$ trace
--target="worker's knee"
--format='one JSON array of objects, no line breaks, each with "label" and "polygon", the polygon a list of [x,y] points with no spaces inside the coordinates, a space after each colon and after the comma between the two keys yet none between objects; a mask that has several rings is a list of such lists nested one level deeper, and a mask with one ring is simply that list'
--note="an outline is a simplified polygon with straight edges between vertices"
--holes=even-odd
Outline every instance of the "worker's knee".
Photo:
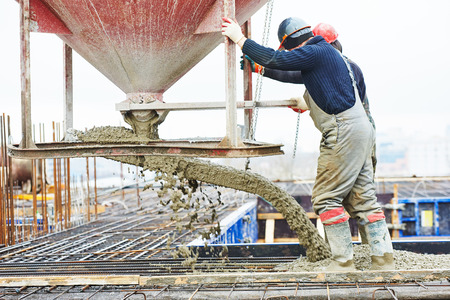
[{"label": "worker's knee", "polygon": [[343,207],[339,207],[324,211],[318,214],[323,225],[331,225],[341,223],[346,221],[350,218],[349,217],[346,213]]}]

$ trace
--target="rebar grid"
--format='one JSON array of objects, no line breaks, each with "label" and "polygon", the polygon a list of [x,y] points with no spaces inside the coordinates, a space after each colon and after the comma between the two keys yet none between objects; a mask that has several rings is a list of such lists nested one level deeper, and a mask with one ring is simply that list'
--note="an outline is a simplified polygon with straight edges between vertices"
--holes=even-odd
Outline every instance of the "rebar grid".
[{"label": "rebar grid", "polygon": [[297,281],[298,282],[259,283],[243,284],[239,283],[229,284],[206,284],[151,286],[144,287],[135,285],[65,286],[38,287],[28,286],[0,289],[0,296],[6,299],[24,299],[33,295],[41,299],[56,299],[65,294],[69,297],[81,297],[85,299],[107,299],[105,297],[112,297],[116,299],[126,299],[133,295],[139,294],[148,299],[233,299],[245,297],[245,299],[299,299],[310,296],[317,295],[317,299],[333,298],[333,296],[346,295],[348,299],[370,299],[375,296],[377,300],[383,295],[382,299],[396,299],[399,295],[418,298],[428,296],[424,299],[437,295],[441,299],[450,293],[450,284],[446,282],[438,282],[420,283],[416,282],[404,283],[388,283],[358,282],[345,283],[319,282],[314,283]]},{"label": "rebar grid", "polygon": [[[99,219],[90,223],[25,242],[9,247],[4,248],[0,250],[0,263],[36,263],[72,261],[138,260],[153,257],[171,257],[171,252],[176,246],[192,240],[196,237],[198,231],[214,226],[214,224],[198,224],[195,230],[179,229],[180,225],[185,226],[189,223],[189,211],[179,213],[179,219],[173,220],[174,213],[169,207],[160,205],[160,200],[152,190],[142,191],[140,196],[143,207],[132,206],[136,199],[126,199],[130,204],[129,209],[124,211],[122,207],[116,205],[101,215]],[[215,208],[217,215],[223,217],[240,206],[249,196],[248,194],[223,188],[219,190],[224,204]],[[106,194],[99,197],[99,202],[111,200],[121,195]],[[196,211],[200,217],[208,217],[209,211],[207,206]],[[217,192],[217,188],[205,186],[206,190],[211,189],[210,193]]]}]

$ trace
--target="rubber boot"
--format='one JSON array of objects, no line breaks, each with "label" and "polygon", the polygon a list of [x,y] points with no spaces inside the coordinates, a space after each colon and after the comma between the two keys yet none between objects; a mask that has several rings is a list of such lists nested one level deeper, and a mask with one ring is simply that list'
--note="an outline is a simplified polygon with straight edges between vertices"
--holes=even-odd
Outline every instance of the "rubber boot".
[{"label": "rubber boot", "polygon": [[330,265],[326,269],[326,271],[356,271],[353,260],[353,247],[351,234],[349,225],[348,221],[347,221],[336,224],[330,225],[324,225],[325,234],[331,249],[332,255],[331,261]]},{"label": "rubber boot", "polygon": [[360,236],[361,240],[361,244],[368,244],[367,234],[365,226],[358,224],[358,229]]},{"label": "rubber boot", "polygon": [[378,221],[364,225],[370,247],[372,264],[370,270],[395,270],[395,266],[393,256],[393,250],[392,243],[385,219],[383,219]]}]

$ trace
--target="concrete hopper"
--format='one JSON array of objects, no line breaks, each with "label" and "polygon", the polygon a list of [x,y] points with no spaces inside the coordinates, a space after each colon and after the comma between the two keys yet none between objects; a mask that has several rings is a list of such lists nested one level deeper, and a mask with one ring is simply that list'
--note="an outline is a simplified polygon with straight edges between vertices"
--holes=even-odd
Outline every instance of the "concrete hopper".
[{"label": "concrete hopper", "polygon": [[[55,23],[54,17],[50,20],[50,12],[64,25],[67,30],[60,29],[57,33],[61,39],[126,93],[163,93],[223,41],[220,17],[223,13],[223,0],[125,0],[121,1],[109,0],[31,0],[30,6],[34,12],[34,30],[48,32],[56,29],[44,26],[50,21]],[[235,0],[237,22],[243,23],[268,1],[266,0]],[[35,10],[38,6],[43,8]]]},{"label": "concrete hopper", "polygon": [[[177,107],[161,107],[163,94],[169,88],[225,39],[221,34],[221,16],[233,17],[242,25],[269,0],[104,0],[20,0],[22,19],[21,23],[22,69],[22,107],[22,136],[21,149],[34,148],[31,133],[29,74],[29,31],[44,32],[57,34],[66,44],[65,51],[73,49],[109,79],[127,95],[125,101],[116,106],[138,136],[144,136],[153,141],[159,141],[157,130],[158,125],[163,122],[168,112]],[[228,59],[227,75],[235,72],[235,57],[226,38],[225,52]],[[235,104],[235,94],[232,106],[227,95],[226,103],[220,103],[217,108],[227,108],[227,122],[236,112],[229,113],[229,107],[251,109],[248,104]],[[65,55],[66,75],[66,98],[71,98],[67,89],[71,90],[71,55]],[[246,148],[243,156],[260,156],[263,152]],[[273,149],[263,155],[281,154],[278,144]],[[234,77],[228,76],[227,89],[234,88]],[[230,150],[240,158],[235,139]],[[227,139],[230,127],[234,131],[232,135],[236,137],[236,124],[227,125]],[[85,153],[87,157],[100,152],[96,148]],[[12,150],[11,155],[31,157],[32,154],[19,154]],[[291,103],[284,103],[269,104],[269,106],[287,106]],[[215,153],[216,143],[207,145]],[[162,152],[174,151],[169,145]],[[74,123],[65,117],[66,125]],[[229,157],[230,153],[221,151],[222,155]],[[195,156],[198,150],[194,150],[191,155]],[[267,146],[262,146],[262,151],[266,150]],[[195,109],[203,108],[190,105]],[[147,153],[148,147],[142,153]]]}]

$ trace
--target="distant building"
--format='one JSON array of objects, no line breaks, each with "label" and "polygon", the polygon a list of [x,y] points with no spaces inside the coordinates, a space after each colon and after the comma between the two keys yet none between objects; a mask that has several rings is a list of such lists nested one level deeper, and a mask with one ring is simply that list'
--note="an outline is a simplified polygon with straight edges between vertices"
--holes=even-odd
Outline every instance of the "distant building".
[{"label": "distant building", "polygon": [[384,132],[377,135],[377,156],[378,160],[377,171],[377,177],[408,176],[445,176],[450,175],[450,127],[448,125],[445,136],[423,136],[419,134],[412,136],[404,135],[401,130],[394,130],[388,133]]}]

